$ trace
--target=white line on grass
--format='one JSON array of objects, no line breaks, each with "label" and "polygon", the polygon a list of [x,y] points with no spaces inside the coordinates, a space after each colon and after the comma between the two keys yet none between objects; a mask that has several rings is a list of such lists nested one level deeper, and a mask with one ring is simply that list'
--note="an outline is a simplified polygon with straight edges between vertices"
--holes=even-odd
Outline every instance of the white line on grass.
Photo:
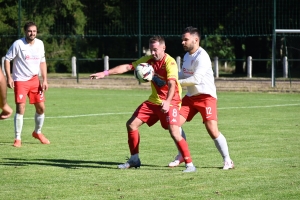
[{"label": "white line on grass", "polygon": [[265,101],[287,101],[291,102],[292,101],[296,102],[300,102],[300,99],[287,99],[289,100],[285,99],[256,99],[254,100]]},{"label": "white line on grass", "polygon": [[77,115],[69,116],[65,116],[49,117],[45,117],[48,118],[72,118],[81,117],[96,116],[100,116],[115,115],[120,115],[127,114],[131,114],[134,112],[126,112],[122,113],[105,113],[93,114]]},{"label": "white line on grass", "polygon": [[220,109],[244,109],[259,108],[267,108],[280,107],[295,106],[299,106],[300,104],[283,104],[281,105],[275,105],[259,106],[255,106],[239,107],[231,107],[217,108]]},{"label": "white line on grass", "polygon": [[[117,115],[124,115],[131,114],[134,112],[122,112],[120,113],[103,113],[91,114],[75,115],[67,116],[63,116],[45,117],[48,119],[68,118],[88,117],[97,116]],[[261,108],[268,108],[279,107],[296,106],[300,106],[300,104],[283,104],[281,105],[276,105],[258,106],[251,106],[243,107],[245,106],[237,107],[231,107],[217,108],[220,109],[244,109]],[[25,120],[30,119],[34,119],[32,118],[22,118]],[[12,120],[12,118],[8,119],[6,120]]]},{"label": "white line on grass", "polygon": [[[67,118],[71,118],[84,117],[99,116],[115,115],[131,114],[133,114],[133,112],[125,112],[121,113],[106,113],[90,114],[79,115],[63,116],[55,116],[53,117],[49,116],[51,117],[46,116],[45,118],[50,119]],[[33,117],[31,118],[22,118],[25,120],[32,119],[30,120],[34,119]],[[8,119],[6,120],[12,120],[12,118]]]}]

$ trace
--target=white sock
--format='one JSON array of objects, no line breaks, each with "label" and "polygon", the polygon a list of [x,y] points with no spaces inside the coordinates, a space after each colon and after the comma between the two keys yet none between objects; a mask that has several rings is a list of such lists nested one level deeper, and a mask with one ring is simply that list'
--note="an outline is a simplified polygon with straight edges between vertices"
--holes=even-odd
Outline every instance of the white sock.
[{"label": "white sock", "polygon": [[227,143],[226,139],[222,133],[220,131],[220,134],[218,138],[214,139],[214,141],[215,145],[223,158],[224,162],[230,162],[231,160],[229,154],[228,146]]},{"label": "white sock", "polygon": [[23,124],[23,115],[16,113],[14,117],[14,121],[15,133],[15,139],[20,140],[21,140],[21,135]]},{"label": "white sock", "polygon": [[139,154],[137,153],[138,154],[131,155],[130,160],[137,161],[139,158]]},{"label": "white sock", "polygon": [[192,162],[188,163],[185,165],[188,167],[194,166]]},{"label": "white sock", "polygon": [[41,115],[37,113],[35,113],[35,132],[38,134],[42,133],[41,132],[42,127],[44,122],[45,116],[46,115],[42,114]]}]

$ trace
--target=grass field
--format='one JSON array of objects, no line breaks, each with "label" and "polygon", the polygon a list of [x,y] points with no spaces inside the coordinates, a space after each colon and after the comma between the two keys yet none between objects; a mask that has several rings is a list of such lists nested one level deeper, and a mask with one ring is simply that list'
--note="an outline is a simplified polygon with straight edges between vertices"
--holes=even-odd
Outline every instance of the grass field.
[{"label": "grass field", "polygon": [[[129,154],[125,124],[137,106],[148,97],[150,91],[140,90],[113,90],[67,89],[58,88],[47,91],[46,114],[43,132],[52,143],[44,146],[30,136],[34,127],[34,113],[33,106],[27,105],[24,121],[22,140],[23,144],[21,148],[12,147],[14,138],[13,117],[8,120],[0,121],[1,130],[0,135],[0,199],[6,200],[41,199],[83,199],[150,199],[155,200],[166,199],[203,199],[207,200],[228,199],[300,199],[300,94],[240,93],[218,93],[219,100],[218,105],[219,128],[227,139],[231,156],[235,163],[236,169],[227,171],[221,170],[222,160],[212,141],[206,132],[199,116],[184,126],[194,163],[197,167],[197,173],[182,174],[185,165],[175,168],[168,168],[167,164],[173,159],[177,152],[175,146],[168,133],[157,124],[150,128],[145,125],[140,128],[141,137],[140,154],[142,165],[140,169],[119,170],[116,166],[124,162]],[[14,106],[12,89],[8,91],[10,105]]]}]

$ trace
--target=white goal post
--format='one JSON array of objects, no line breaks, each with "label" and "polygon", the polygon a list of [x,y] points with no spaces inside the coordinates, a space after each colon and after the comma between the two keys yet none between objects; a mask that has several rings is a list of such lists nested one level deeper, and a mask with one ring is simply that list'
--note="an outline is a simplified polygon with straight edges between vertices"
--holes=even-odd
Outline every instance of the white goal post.
[{"label": "white goal post", "polygon": [[272,47],[272,87],[275,87],[275,58],[276,52],[275,54],[276,48],[276,33],[300,33],[300,29],[275,29],[274,32],[272,44],[273,44]]}]

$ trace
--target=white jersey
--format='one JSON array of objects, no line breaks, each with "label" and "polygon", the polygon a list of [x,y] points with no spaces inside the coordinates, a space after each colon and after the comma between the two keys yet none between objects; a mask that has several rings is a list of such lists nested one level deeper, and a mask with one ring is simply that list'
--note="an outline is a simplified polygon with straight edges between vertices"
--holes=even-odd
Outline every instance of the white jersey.
[{"label": "white jersey", "polygon": [[36,38],[34,39],[34,43],[32,44],[28,44],[25,39],[26,38],[22,38],[17,40],[12,44],[5,57],[5,59],[10,61],[13,60],[13,62],[12,77],[14,81],[25,81],[29,80],[34,76],[39,74],[40,68],[40,63],[46,61],[45,58],[45,54],[44,45],[42,41]]},{"label": "white jersey", "polygon": [[202,47],[198,47],[200,48],[193,54],[186,53],[183,59],[183,63],[181,72],[179,72],[179,83],[183,86],[187,86],[187,96],[192,96],[202,94],[208,94],[217,99],[216,89],[216,85],[215,87],[213,72],[210,58],[206,51]]}]

